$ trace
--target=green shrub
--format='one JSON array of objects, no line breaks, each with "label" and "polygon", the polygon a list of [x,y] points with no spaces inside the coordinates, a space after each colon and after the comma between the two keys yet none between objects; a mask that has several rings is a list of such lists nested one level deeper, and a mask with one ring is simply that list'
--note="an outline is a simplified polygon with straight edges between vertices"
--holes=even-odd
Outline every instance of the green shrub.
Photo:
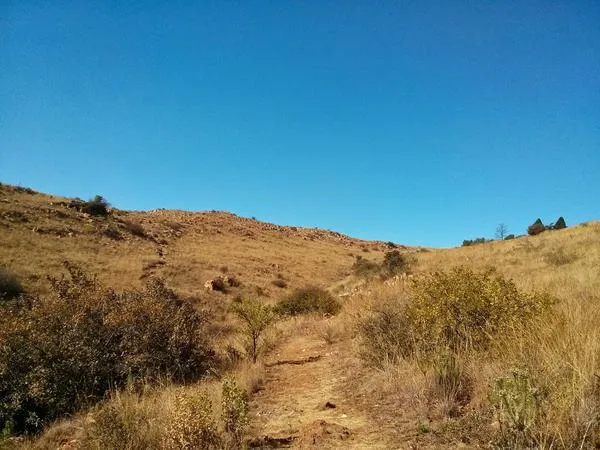
[{"label": "green shrub", "polygon": [[459,354],[463,352],[487,350],[494,341],[504,335],[524,326],[547,310],[553,302],[553,298],[545,294],[520,292],[513,282],[491,272],[474,272],[464,267],[456,267],[447,272],[438,272],[419,277],[413,282],[410,302],[391,302],[381,307],[361,321],[359,327],[363,342],[364,354],[369,362],[377,364],[386,360],[397,360],[401,358],[415,358],[419,363],[431,364],[433,356],[444,350]]},{"label": "green shrub", "polygon": [[244,324],[244,332],[248,340],[248,352],[255,363],[257,360],[259,349],[259,339],[266,329],[272,324],[275,319],[274,313],[271,307],[258,299],[252,298],[237,298],[231,305],[231,309]]},{"label": "green shrub", "polygon": [[12,273],[7,270],[7,269],[0,267],[0,302],[7,300],[11,300],[16,297],[25,292],[23,288],[17,277]]},{"label": "green shrub", "polygon": [[51,292],[48,296],[31,298],[21,304],[5,308],[0,318],[0,426],[11,421],[16,432],[36,432],[46,423],[100,399],[112,388],[123,386],[128,380],[165,378],[180,381],[196,379],[204,374],[213,364],[213,353],[207,343],[207,317],[198,313],[190,303],[180,299],[160,281],[150,280],[143,290],[118,293],[106,289],[81,269],[67,265],[71,278],[51,279]]},{"label": "green shrub", "polygon": [[408,314],[419,342],[420,351],[427,352],[439,347],[446,347],[455,351],[484,350],[488,348],[493,338],[525,324],[548,309],[554,300],[548,295],[535,293],[530,294],[519,291],[514,283],[490,271],[478,272],[459,266],[447,272],[438,272],[418,278],[413,285],[412,294],[412,301],[408,306]]},{"label": "green shrub", "polygon": [[337,314],[341,309],[341,304],[326,290],[316,287],[308,287],[297,289],[286,298],[277,303],[275,310],[282,315],[295,316],[301,314],[313,312],[317,312],[322,314],[333,315]]},{"label": "green shrub", "polygon": [[380,266],[376,263],[365,258],[359,255],[357,255],[354,263],[352,267],[353,274],[359,277],[370,278],[378,274],[380,270]]}]

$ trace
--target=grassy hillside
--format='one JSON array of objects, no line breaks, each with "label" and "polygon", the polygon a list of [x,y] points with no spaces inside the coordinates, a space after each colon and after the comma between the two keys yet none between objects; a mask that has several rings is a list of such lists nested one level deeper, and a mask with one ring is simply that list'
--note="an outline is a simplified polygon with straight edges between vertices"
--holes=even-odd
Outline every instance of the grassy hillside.
[{"label": "grassy hillside", "polygon": [[[358,240],[329,231],[274,225],[221,212],[194,213],[178,211],[129,212],[114,210],[106,217],[91,216],[69,206],[71,201],[5,185],[0,186],[0,264],[19,276],[27,291],[43,294],[38,302],[17,304],[0,317],[0,341],[5,337],[13,350],[0,359],[0,392],[28,392],[37,403],[57,405],[56,411],[68,411],[54,388],[69,390],[69,376],[76,369],[96,386],[96,369],[109,385],[120,375],[120,388],[107,395],[105,388],[66,419],[46,428],[38,437],[1,439],[1,443],[21,448],[275,448],[592,448],[600,447],[600,222],[591,222],[538,235],[449,249],[397,247],[393,256],[385,243]],[[64,259],[99,275],[99,284],[83,278],[52,285],[45,277],[65,272]],[[203,282],[221,275],[234,276],[242,285],[230,288],[227,296],[206,289]],[[401,272],[368,264],[368,270],[351,272],[358,255],[374,263],[400,261]],[[294,288],[317,284],[336,294],[335,298],[323,290],[306,290],[272,309],[269,305],[292,293]],[[99,338],[111,345],[110,374],[96,361],[107,357]],[[42,352],[38,366],[30,353],[46,346],[52,357]],[[13,404],[0,397],[0,411],[13,411]],[[168,286],[143,283],[158,274]],[[220,316],[197,304],[220,305]],[[255,329],[259,348],[247,349]],[[33,377],[21,379],[21,363]],[[239,295],[259,298],[255,301],[233,300]],[[188,364],[190,376],[180,372],[181,362]],[[2,376],[6,368],[13,370],[15,377]],[[199,363],[194,365],[188,355],[195,354]]]},{"label": "grassy hillside", "polygon": [[19,276],[27,289],[43,292],[47,287],[45,276],[64,272],[63,261],[67,260],[81,265],[115,288],[139,287],[141,281],[151,275],[159,275],[180,292],[191,296],[206,297],[205,282],[225,272],[238,278],[245,290],[256,290],[266,295],[280,295],[281,289],[271,283],[277,279],[284,279],[290,288],[312,283],[326,286],[346,276],[356,254],[378,255],[386,248],[383,243],[354,239],[335,232],[309,228],[279,226],[222,212],[191,212],[164,210],[133,212],[114,210],[106,217],[94,217],[69,207],[69,199],[38,193],[24,189],[0,184],[0,263]]}]

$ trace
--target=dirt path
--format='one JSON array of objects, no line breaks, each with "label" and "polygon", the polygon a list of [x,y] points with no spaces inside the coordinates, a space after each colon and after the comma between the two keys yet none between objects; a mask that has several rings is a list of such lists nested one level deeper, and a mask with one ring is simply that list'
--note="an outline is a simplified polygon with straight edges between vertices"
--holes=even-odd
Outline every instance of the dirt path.
[{"label": "dirt path", "polygon": [[351,398],[344,394],[344,383],[352,374],[347,372],[339,362],[345,343],[329,345],[315,332],[294,336],[275,353],[267,359],[267,377],[264,389],[255,394],[251,403],[251,435],[255,437],[250,443],[250,448],[367,448],[372,449],[399,448],[386,443],[379,427],[370,421]]}]

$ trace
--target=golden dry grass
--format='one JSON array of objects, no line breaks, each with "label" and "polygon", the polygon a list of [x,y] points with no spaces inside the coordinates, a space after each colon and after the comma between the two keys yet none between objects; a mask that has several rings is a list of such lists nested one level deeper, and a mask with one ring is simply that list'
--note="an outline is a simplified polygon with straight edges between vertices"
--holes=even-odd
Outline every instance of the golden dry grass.
[{"label": "golden dry grass", "polygon": [[[161,210],[142,212],[115,211],[107,218],[91,217],[64,206],[68,199],[37,193],[28,193],[6,185],[0,186],[0,263],[19,276],[27,289],[43,292],[46,288],[45,275],[62,273],[62,262],[68,260],[82,265],[106,284],[119,289],[140,286],[140,280],[149,275],[163,276],[169,284],[185,295],[207,297],[203,282],[222,274],[223,270],[239,279],[244,291],[257,292],[267,296],[278,296],[296,287],[312,284],[327,286],[348,275],[355,256],[367,248],[375,258],[380,256],[385,248],[384,243],[358,240],[333,232],[317,229],[279,226],[220,212],[192,212]],[[122,221],[141,224],[149,238],[134,236],[123,227]],[[107,228],[118,229],[123,239],[115,240],[105,234]],[[289,287],[283,289],[273,286],[272,280],[283,278]]]},{"label": "golden dry grass", "polygon": [[[460,264],[475,270],[493,268],[502,275],[513,280],[524,291],[546,291],[559,299],[551,313],[535,324],[496,341],[492,353],[469,357],[462,363],[471,380],[472,398],[468,408],[457,418],[449,418],[443,399],[431,397],[432,371],[424,372],[407,361],[392,365],[382,361],[383,369],[369,372],[370,388],[380,392],[404,392],[415,402],[423,420],[428,419],[427,429],[435,430],[436,440],[428,433],[418,439],[423,446],[439,446],[445,442],[481,444],[487,439],[509,448],[517,448],[526,444],[515,434],[490,407],[490,396],[497,379],[516,368],[525,370],[542,399],[537,414],[544,416],[527,431],[528,444],[540,448],[584,448],[600,444],[600,275],[600,222],[591,222],[563,230],[542,233],[541,235],[460,248],[416,252],[415,273],[442,272]],[[359,322],[369,308],[378,308],[390,301],[400,304],[411,301],[410,285],[399,279],[382,284],[374,283],[364,287],[347,303],[344,314],[347,322]],[[399,401],[390,405],[389,415],[400,406]],[[461,430],[469,429],[466,437]]]}]

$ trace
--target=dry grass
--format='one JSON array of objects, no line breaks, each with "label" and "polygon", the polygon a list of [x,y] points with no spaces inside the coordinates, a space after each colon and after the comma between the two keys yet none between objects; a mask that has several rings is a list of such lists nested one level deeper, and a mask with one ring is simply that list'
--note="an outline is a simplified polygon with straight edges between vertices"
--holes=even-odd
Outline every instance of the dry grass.
[{"label": "dry grass", "polygon": [[[457,439],[459,427],[471,430],[481,441],[492,440],[504,448],[587,448],[600,444],[600,294],[600,222],[593,222],[582,226],[544,233],[537,236],[467,247],[418,253],[416,273],[428,273],[462,265],[477,270],[493,267],[499,273],[512,279],[523,292],[545,291],[556,297],[558,302],[544,320],[497,339],[488,352],[477,355],[472,353],[464,354],[455,373],[463,371],[468,375],[470,398],[465,408],[456,410],[447,407],[447,391],[434,389],[440,386],[440,374],[453,385],[453,366],[443,368],[436,362],[430,370],[411,366],[407,360],[394,364],[380,360],[379,376],[371,379],[383,393],[397,389],[412,392],[423,413],[435,421],[430,425],[437,432],[438,444],[446,439]],[[375,310],[390,302],[410,302],[411,294],[400,279],[395,286],[368,286],[347,305],[345,313],[360,322],[365,316],[363,305]],[[507,380],[514,369],[523,370],[525,382],[504,384],[504,394],[519,413],[512,417],[508,416],[502,402],[493,400],[499,378]],[[402,372],[401,382],[397,381],[398,370]]]},{"label": "dry grass", "polygon": [[[36,193],[32,194],[3,184],[0,188],[0,256],[2,264],[18,275],[27,289],[43,293],[47,288],[45,274],[59,275],[63,260],[84,264],[88,270],[99,275],[100,280],[118,289],[139,287],[142,279],[151,274],[162,276],[182,294],[209,299],[219,298],[203,289],[204,282],[221,274],[221,269],[226,266],[228,273],[240,279],[247,291],[258,288],[268,296],[280,295],[281,288],[271,284],[274,278],[284,277],[290,289],[316,283],[325,287],[347,276],[354,260],[351,254],[358,253],[362,247],[370,250],[372,255],[384,255],[385,243],[358,240],[333,232],[318,229],[280,226],[243,218],[224,212],[192,212],[160,210],[145,212],[128,212],[115,210],[107,218],[90,216],[67,207],[69,199]],[[115,230],[122,239],[115,239],[106,235],[106,229]],[[130,233],[131,225],[145,232],[143,236]],[[147,261],[162,262],[147,268]]]}]

